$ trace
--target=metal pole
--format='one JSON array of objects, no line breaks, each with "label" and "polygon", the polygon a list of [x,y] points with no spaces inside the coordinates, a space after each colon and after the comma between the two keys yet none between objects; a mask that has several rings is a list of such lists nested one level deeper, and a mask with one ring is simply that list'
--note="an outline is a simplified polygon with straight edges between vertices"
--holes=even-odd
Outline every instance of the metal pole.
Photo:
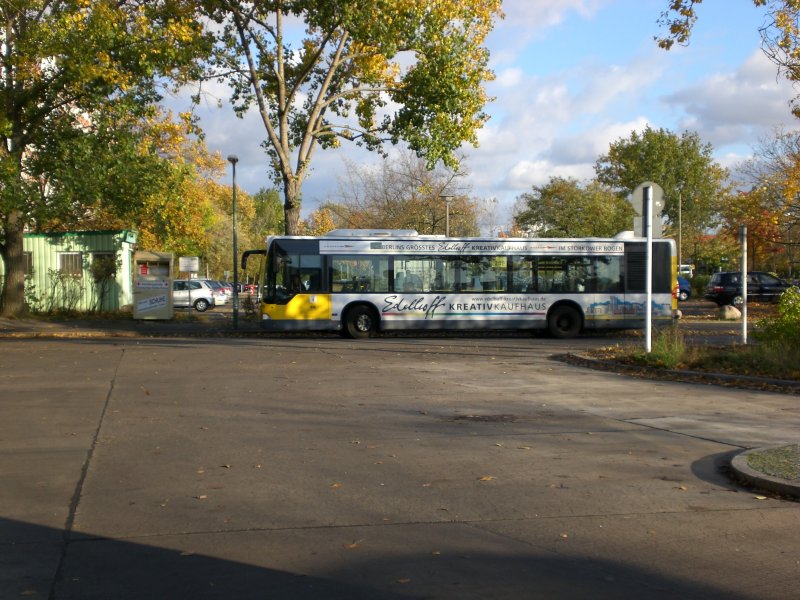
[{"label": "metal pole", "polygon": [[239,158],[235,155],[229,155],[227,158],[232,165],[232,212],[233,234],[233,272],[234,276],[233,287],[233,329],[238,330],[239,295],[238,284],[238,244],[236,206],[236,164]]},{"label": "metal pole", "polygon": [[678,263],[679,275],[680,273],[680,268],[682,264],[682,193],[679,191],[678,216]]},{"label": "metal pole", "polygon": [[748,288],[747,252],[747,225],[740,225],[740,229],[739,234],[742,251],[741,252],[742,296],[743,301],[742,308],[742,344],[746,345],[748,341],[747,308],[748,304],[747,300]]},{"label": "metal pole", "polygon": [[453,197],[452,195],[440,194],[439,197],[445,199],[446,209],[446,229],[445,233],[446,237],[449,237],[450,229],[450,203]]},{"label": "metal pole", "polygon": [[653,239],[652,228],[653,189],[650,185],[643,188],[645,211],[646,251],[646,289],[645,326],[645,352],[649,354],[652,350],[652,250]]}]

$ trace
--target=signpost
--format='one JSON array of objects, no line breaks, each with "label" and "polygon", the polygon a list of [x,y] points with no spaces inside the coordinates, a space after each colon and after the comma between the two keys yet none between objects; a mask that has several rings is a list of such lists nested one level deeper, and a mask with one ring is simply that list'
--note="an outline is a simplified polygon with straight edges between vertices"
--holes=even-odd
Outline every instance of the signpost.
[{"label": "signpost", "polygon": [[742,248],[741,257],[742,300],[741,321],[742,319],[742,344],[747,346],[748,340],[747,308],[748,304],[747,298],[748,288],[747,253],[747,225],[740,225],[739,234],[739,240]]},{"label": "signpost", "polygon": [[645,351],[649,354],[652,350],[652,245],[653,237],[662,237],[662,214],[664,206],[663,195],[663,190],[659,185],[652,182],[645,182],[636,187],[630,199],[637,216],[634,220],[634,233],[639,237],[646,237],[646,295],[645,318]]},{"label": "signpost", "polygon": [[195,274],[199,272],[199,257],[195,256],[182,256],[178,258],[179,265],[179,269],[178,269],[180,273],[195,273]]},{"label": "signpost", "polygon": [[[630,200],[636,214],[634,221],[634,232],[637,237],[646,237],[645,225],[648,220],[651,226],[654,237],[661,237],[663,233],[663,225],[662,216],[664,205],[663,195],[664,195],[663,189],[657,184],[649,181],[641,184],[634,190]],[[652,208],[648,209],[645,202],[644,190],[649,187],[652,191]],[[647,219],[648,215],[652,215],[651,219]]]}]

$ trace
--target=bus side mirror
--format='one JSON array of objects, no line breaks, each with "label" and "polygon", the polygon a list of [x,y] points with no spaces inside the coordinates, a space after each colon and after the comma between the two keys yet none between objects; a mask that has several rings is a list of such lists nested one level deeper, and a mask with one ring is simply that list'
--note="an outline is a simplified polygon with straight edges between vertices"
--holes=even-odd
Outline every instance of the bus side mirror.
[{"label": "bus side mirror", "polygon": [[242,255],[241,262],[241,268],[245,271],[248,258],[251,255],[259,255],[263,256],[266,255],[266,250],[262,249],[256,250],[249,250],[245,251]]}]

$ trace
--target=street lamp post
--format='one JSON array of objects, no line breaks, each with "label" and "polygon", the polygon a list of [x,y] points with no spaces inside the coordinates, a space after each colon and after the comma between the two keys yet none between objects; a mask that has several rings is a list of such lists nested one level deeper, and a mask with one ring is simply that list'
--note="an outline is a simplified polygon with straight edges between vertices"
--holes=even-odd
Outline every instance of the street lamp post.
[{"label": "street lamp post", "polygon": [[237,228],[236,205],[236,164],[239,158],[235,155],[230,155],[226,158],[232,165],[232,212],[233,234],[233,272],[234,276],[233,303],[233,326],[234,330],[238,329],[239,296],[238,293],[238,243]]},{"label": "street lamp post", "polygon": [[449,237],[450,227],[450,204],[454,196],[442,194],[439,196],[445,200],[446,208],[446,231],[445,233],[446,237]]}]

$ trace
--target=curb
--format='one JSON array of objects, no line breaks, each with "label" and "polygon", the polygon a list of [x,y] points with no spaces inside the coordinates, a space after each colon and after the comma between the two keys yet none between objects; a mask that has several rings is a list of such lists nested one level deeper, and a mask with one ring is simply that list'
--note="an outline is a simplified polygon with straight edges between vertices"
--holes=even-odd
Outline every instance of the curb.
[{"label": "curb", "polygon": [[0,318],[0,339],[76,339],[186,337],[240,337],[262,333],[261,328],[250,323],[240,323],[238,329],[233,329],[232,321],[224,320],[215,320],[191,322],[133,321],[132,320],[55,322],[19,321]]},{"label": "curb", "polygon": [[730,465],[734,476],[741,481],[756,488],[798,500],[800,500],[800,480],[793,480],[798,482],[797,483],[781,478],[771,476],[753,469],[748,465],[747,460],[749,455],[767,450],[784,447],[784,445],[773,446],[749,449],[735,456],[731,461]]}]

